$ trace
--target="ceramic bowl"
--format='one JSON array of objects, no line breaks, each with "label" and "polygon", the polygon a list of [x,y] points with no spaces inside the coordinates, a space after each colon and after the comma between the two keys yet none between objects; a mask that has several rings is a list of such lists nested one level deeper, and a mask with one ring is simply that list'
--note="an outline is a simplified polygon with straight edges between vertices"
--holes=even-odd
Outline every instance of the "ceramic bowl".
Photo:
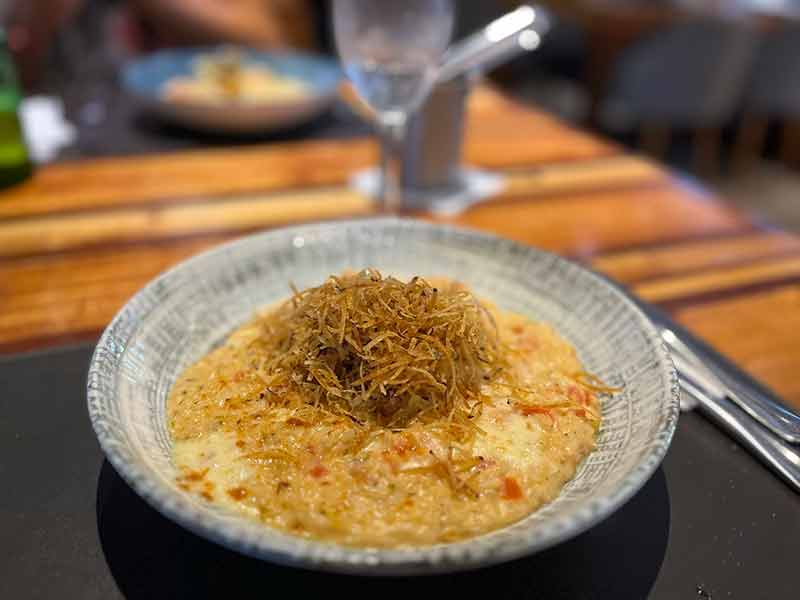
[{"label": "ceramic bowl", "polygon": [[[140,495],[159,511],[197,534],[245,554],[274,562],[322,570],[366,574],[419,574],[470,569],[537,552],[579,534],[611,514],[640,489],[660,463],[670,444],[678,417],[678,389],[675,371],[655,328],[629,298],[598,275],[559,256],[479,232],[398,219],[373,219],[298,226],[249,236],[196,256],[156,278],[126,304],[102,335],[91,363],[88,382],[88,409],[97,437],[111,464]],[[403,549],[354,548],[296,538],[215,507],[177,488],[164,407],[171,386],[181,371],[217,345],[258,308],[288,296],[290,279],[300,288],[321,283],[330,274],[369,266],[400,277],[443,275],[465,282],[478,294],[509,310],[551,323],[576,348],[585,367],[611,385],[624,388],[602,403],[602,422],[596,447],[555,500],[517,523],[484,535],[453,543]]]}]

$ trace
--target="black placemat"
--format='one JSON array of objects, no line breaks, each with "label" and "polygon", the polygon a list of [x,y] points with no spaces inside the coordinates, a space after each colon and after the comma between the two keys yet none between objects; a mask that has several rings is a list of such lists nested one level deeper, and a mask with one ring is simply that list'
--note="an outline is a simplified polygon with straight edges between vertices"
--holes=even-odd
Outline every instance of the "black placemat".
[{"label": "black placemat", "polygon": [[355,115],[340,101],[317,118],[295,127],[262,134],[242,135],[230,135],[205,133],[169,124],[147,112],[132,98],[117,90],[109,93],[106,99],[108,103],[103,121],[97,124],[85,123],[80,116],[81,108],[78,101],[67,102],[67,113],[77,126],[77,138],[75,143],[59,152],[58,160],[143,155],[166,152],[201,149],[227,148],[271,143],[329,139],[340,139],[373,135],[371,126]]},{"label": "black placemat", "polygon": [[88,420],[85,405],[85,376],[92,348],[82,347],[0,360],[0,551],[0,599],[35,598],[237,598],[270,598],[282,593],[301,598],[333,594],[350,598],[422,597],[461,598],[646,599],[796,598],[796,562],[800,552],[800,497],[698,414],[683,415],[672,447],[664,463],[638,495],[607,520],[577,538],[535,556],[496,567],[450,576],[395,579],[363,578],[320,574],[270,565],[237,555],[203,540],[173,524],[140,500],[103,459]]}]

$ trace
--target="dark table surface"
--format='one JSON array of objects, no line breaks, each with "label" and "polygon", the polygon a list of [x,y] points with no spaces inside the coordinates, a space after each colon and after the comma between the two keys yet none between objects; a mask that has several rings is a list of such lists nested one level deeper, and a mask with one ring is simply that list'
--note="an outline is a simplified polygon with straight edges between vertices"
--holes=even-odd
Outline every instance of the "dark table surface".
[{"label": "dark table surface", "polygon": [[147,112],[137,100],[122,90],[114,77],[97,77],[79,91],[62,90],[66,118],[75,125],[77,137],[73,144],[61,150],[57,160],[126,156],[195,149],[231,147],[298,140],[358,137],[371,134],[370,126],[351,111],[343,101],[337,101],[331,109],[309,122],[293,128],[259,134],[234,136],[203,133],[169,124]]},{"label": "dark table surface", "polygon": [[303,598],[338,591],[349,597],[461,597],[586,599],[767,598],[796,598],[795,562],[800,554],[800,505],[797,495],[700,415],[684,414],[664,464],[638,494],[610,518],[584,534],[549,551],[497,567],[451,576],[396,579],[363,578],[312,573],[247,559],[193,535],[166,519],[142,501],[104,460],[89,423],[85,405],[85,378],[92,347],[80,347],[0,359],[0,479],[6,484],[0,498],[0,598],[229,598],[270,597],[279,591]]},{"label": "dark table surface", "polygon": [[[800,497],[700,415],[684,414],[668,457],[640,493],[607,520],[577,538],[535,556],[488,569],[451,576],[397,579],[362,578],[310,573],[248,559],[203,540],[167,520],[137,497],[104,459],[90,426],[85,405],[85,378],[92,347],[86,346],[0,359],[0,478],[7,492],[0,495],[0,600],[22,598],[263,598],[282,591],[301,597],[341,592],[352,597],[480,597],[593,599],[688,598],[789,598],[797,596],[793,566],[800,553]],[[142,113],[133,101],[108,88],[99,92],[104,108],[97,122],[84,111],[96,92],[67,99],[68,115],[78,126],[78,142],[61,155],[62,160],[300,139],[350,136],[367,134],[367,127],[342,106],[301,128],[258,137],[238,138],[206,136],[164,125]]]}]

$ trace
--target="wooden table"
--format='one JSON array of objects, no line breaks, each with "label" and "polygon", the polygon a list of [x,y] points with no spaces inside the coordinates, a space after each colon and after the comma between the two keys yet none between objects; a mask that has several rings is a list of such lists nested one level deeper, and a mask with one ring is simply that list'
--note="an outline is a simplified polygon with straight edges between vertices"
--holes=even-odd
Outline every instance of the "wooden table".
[{"label": "wooden table", "polygon": [[[466,161],[504,174],[508,184],[502,194],[453,218],[418,213],[420,218],[482,229],[576,258],[630,286],[641,298],[666,308],[681,322],[800,408],[800,339],[800,237],[761,227],[702,188],[616,146],[569,127],[540,112],[526,109],[485,88],[472,96],[466,144]],[[12,353],[95,339],[121,305],[156,273],[205,248],[252,231],[311,220],[338,219],[375,214],[374,203],[347,187],[348,175],[377,161],[377,148],[371,139],[340,141],[311,141],[232,150],[201,151],[136,158],[63,163],[40,169],[30,182],[0,195],[0,353]]]}]

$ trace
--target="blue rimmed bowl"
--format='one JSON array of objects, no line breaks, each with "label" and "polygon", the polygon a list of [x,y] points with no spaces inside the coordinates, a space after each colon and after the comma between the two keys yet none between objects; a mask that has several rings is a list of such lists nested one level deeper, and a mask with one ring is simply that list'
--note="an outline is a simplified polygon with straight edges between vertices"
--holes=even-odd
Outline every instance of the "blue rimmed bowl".
[{"label": "blue rimmed bowl", "polygon": [[123,87],[141,102],[145,108],[169,122],[208,133],[239,134],[262,133],[294,127],[316,118],[328,109],[335,100],[341,76],[340,68],[335,60],[323,56],[293,52],[271,53],[245,49],[239,50],[245,63],[263,65],[281,75],[302,81],[310,91],[301,98],[285,101],[248,104],[233,103],[219,104],[195,102],[177,102],[163,97],[163,90],[166,83],[173,78],[190,76],[197,58],[218,52],[218,47],[190,48],[158,51],[131,62],[124,67],[122,77]]},{"label": "blue rimmed bowl", "polygon": [[[201,536],[248,555],[279,563],[331,571],[365,574],[416,574],[463,570],[496,563],[542,550],[583,532],[611,514],[636,493],[657,468],[669,447],[678,417],[678,391],[676,373],[654,326],[629,298],[598,275],[559,256],[479,232],[399,219],[374,219],[298,226],[245,237],[194,257],[156,278],[127,303],[103,333],[91,362],[88,383],[88,411],[101,446],[112,465],[140,495],[163,514]],[[402,549],[353,548],[296,538],[206,503],[177,487],[164,409],[169,389],[182,370],[212,349],[259,308],[288,296],[290,279],[300,288],[320,283],[330,274],[370,266],[400,277],[442,275],[465,282],[478,294],[507,309],[550,323],[575,346],[586,369],[623,390],[604,400],[597,446],[554,501],[511,526],[460,542]]]}]

